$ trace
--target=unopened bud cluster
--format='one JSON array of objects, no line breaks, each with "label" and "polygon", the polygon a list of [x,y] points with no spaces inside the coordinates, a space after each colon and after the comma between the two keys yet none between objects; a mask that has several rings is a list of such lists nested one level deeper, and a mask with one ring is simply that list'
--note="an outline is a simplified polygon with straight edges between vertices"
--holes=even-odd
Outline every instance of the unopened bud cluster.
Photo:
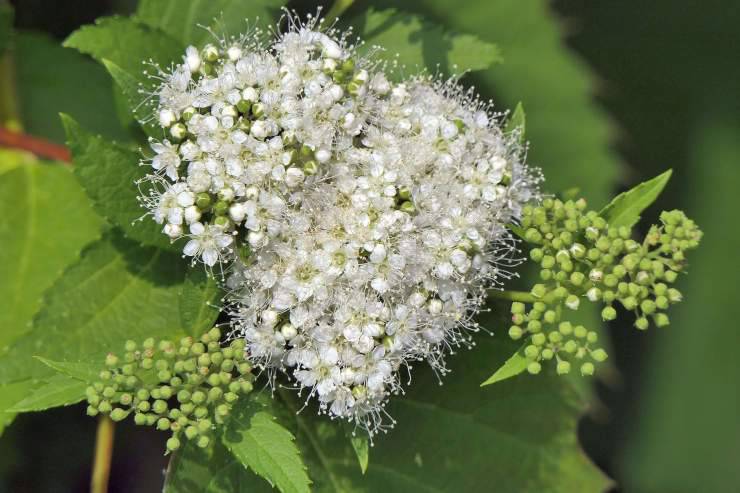
[{"label": "unopened bud cluster", "polygon": [[202,48],[188,47],[183,63],[160,75],[163,82],[154,97],[156,116],[166,138],[152,144],[152,193],[143,201],[171,239],[186,238],[183,253],[210,266],[219,264],[229,276],[226,283],[235,328],[244,335],[251,360],[272,372],[282,370],[318,401],[322,412],[360,421],[371,430],[377,429],[387,396],[401,390],[399,370],[413,361],[427,360],[444,374],[444,356],[453,347],[470,342],[470,332],[479,329],[473,318],[485,301],[486,290],[506,277],[516,248],[505,224],[519,218],[523,204],[536,196],[539,177],[523,165],[524,150],[516,136],[502,131],[502,116],[453,79],[445,81],[422,75],[395,83],[382,64],[365,57],[336,30],[325,30],[314,17],[304,24],[291,17],[288,29],[266,43],[259,35],[230,38]]},{"label": "unopened bud cluster", "polygon": [[223,423],[230,413],[233,405],[241,396],[252,391],[251,365],[246,361],[243,340],[235,340],[223,348],[219,341],[221,334],[217,328],[213,328],[198,340],[188,337],[182,339],[179,344],[166,340],[147,339],[140,345],[133,341],[126,341],[123,358],[110,353],[106,359],[106,368],[100,372],[99,379],[87,388],[88,414],[94,416],[100,413],[108,414],[113,421],[121,421],[133,413],[135,424],[152,426],[173,433],[166,443],[167,451],[174,451],[181,446],[182,438],[194,440],[198,447],[207,447],[213,439],[214,426]]},{"label": "unopened bud cluster", "polygon": [[529,343],[524,349],[530,373],[540,373],[542,360],[555,360],[559,374],[568,373],[575,364],[583,375],[594,374],[594,364],[605,360],[608,354],[599,346],[596,332],[568,321],[567,310],[577,310],[583,300],[603,304],[601,317],[607,321],[617,318],[616,301],[636,316],[635,326],[644,331],[651,323],[659,327],[668,325],[669,319],[665,312],[669,306],[681,300],[681,293],[671,285],[686,267],[685,252],[697,247],[702,233],[681,211],[663,212],[660,217],[661,224],[652,226],[643,242],[632,240],[632,229],[627,227],[612,227],[594,211],[587,211],[584,200],[563,202],[556,199],[545,199],[540,206],[525,206],[521,223],[526,241],[535,245],[530,252],[531,259],[540,265],[540,282],[531,289],[532,303],[514,302],[511,308],[513,324],[508,332],[513,339],[528,337]]}]

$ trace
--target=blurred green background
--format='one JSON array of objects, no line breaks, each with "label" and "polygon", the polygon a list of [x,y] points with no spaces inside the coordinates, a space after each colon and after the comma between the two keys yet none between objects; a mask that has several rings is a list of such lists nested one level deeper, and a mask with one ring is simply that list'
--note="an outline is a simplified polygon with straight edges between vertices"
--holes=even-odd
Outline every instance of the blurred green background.
[{"label": "blurred green background", "polygon": [[[675,172],[668,188],[645,217],[654,220],[661,209],[682,208],[706,231],[702,247],[690,257],[690,274],[680,282],[686,301],[670,313],[673,323],[667,330],[632,331],[629,317],[609,327],[615,369],[596,383],[596,397],[591,412],[582,419],[578,434],[588,454],[615,482],[615,492],[740,492],[740,367],[737,354],[740,348],[738,288],[740,233],[737,222],[740,162],[740,2],[676,0],[634,1],[450,0],[356,1],[353,10],[384,6],[420,13],[452,30],[473,33],[500,46],[505,62],[465,78],[504,110],[524,101],[531,162],[544,168],[552,192],[577,183],[596,209],[615,193],[671,167]],[[54,116],[61,109],[80,115],[87,126],[114,137],[121,128],[107,128],[102,114],[116,110],[109,105],[110,83],[94,64],[79,64],[79,81],[51,77],[55,64],[66,63],[66,50],[50,48],[78,27],[108,13],[129,13],[135,1],[20,0],[13,2],[16,10],[15,27],[27,33],[15,40],[21,80],[45,87],[46,100],[20,89],[20,105],[28,131],[61,142],[63,133]],[[95,425],[79,407],[20,416],[0,440],[0,492],[86,491]],[[161,455],[163,436],[136,429],[128,422],[118,434],[110,491],[159,491],[165,460]],[[63,96],[81,82],[91,87],[85,108],[69,108]],[[294,8],[313,10],[315,3],[295,1]]]}]

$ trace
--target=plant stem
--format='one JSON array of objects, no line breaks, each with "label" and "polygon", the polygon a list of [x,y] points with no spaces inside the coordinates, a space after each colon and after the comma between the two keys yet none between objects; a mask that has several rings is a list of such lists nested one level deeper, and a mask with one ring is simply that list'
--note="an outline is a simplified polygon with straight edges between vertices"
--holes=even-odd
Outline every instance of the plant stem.
[{"label": "plant stem", "polygon": [[339,17],[353,4],[354,0],[335,0],[335,1],[330,9],[327,13],[325,17],[330,22]]},{"label": "plant stem", "polygon": [[91,480],[91,493],[107,493],[113,448],[114,436],[114,422],[107,416],[100,416],[97,429],[93,470]]},{"label": "plant stem", "polygon": [[63,146],[35,137],[22,133],[0,128],[0,146],[15,149],[24,150],[30,152],[38,157],[68,163],[71,161],[71,155],[69,149]]},{"label": "plant stem", "polygon": [[7,50],[4,54],[0,56],[0,127],[10,128],[19,132],[22,128],[17,101],[15,81],[15,68],[11,50]]},{"label": "plant stem", "polygon": [[540,300],[530,293],[522,291],[512,291],[493,289],[488,290],[488,295],[495,298],[526,303],[533,303]]}]

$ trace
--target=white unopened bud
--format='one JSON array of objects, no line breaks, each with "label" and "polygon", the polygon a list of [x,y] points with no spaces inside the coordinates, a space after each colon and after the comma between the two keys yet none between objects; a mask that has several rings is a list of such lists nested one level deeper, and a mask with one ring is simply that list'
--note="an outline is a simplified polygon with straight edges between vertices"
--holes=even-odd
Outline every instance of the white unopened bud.
[{"label": "white unopened bud", "polygon": [[159,114],[159,121],[161,126],[166,128],[170,126],[177,121],[177,117],[173,111],[169,109],[162,109]]},{"label": "white unopened bud", "polygon": [[236,223],[241,223],[246,216],[246,206],[242,203],[237,203],[232,205],[229,209],[229,218]]},{"label": "white unopened bud", "polygon": [[192,46],[188,46],[186,50],[185,62],[189,70],[193,73],[197,72],[200,68],[201,64],[201,58],[197,48]]},{"label": "white unopened bud", "polygon": [[182,236],[182,228],[180,225],[168,223],[163,228],[164,233],[172,239],[176,239]]},{"label": "white unopened bud", "polygon": [[433,299],[429,301],[428,305],[428,309],[429,313],[433,315],[437,315],[441,313],[443,308],[443,304],[441,300],[435,299]]}]

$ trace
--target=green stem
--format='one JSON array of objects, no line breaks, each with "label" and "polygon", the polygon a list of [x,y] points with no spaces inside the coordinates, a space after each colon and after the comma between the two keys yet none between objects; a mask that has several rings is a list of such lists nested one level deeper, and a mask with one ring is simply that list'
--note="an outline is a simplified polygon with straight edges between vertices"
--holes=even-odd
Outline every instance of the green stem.
[{"label": "green stem", "polygon": [[335,0],[335,1],[330,9],[327,13],[325,17],[330,22],[339,17],[353,4],[354,0]]},{"label": "green stem", "polygon": [[17,100],[15,81],[15,73],[14,60],[9,49],[2,55],[0,55],[0,127],[8,128],[15,131],[21,131],[22,127]]},{"label": "green stem", "polygon": [[107,416],[100,416],[97,429],[93,470],[91,480],[91,493],[107,493],[109,480],[114,438],[114,422]]},{"label": "green stem", "polygon": [[488,294],[490,297],[512,301],[519,302],[528,303],[530,304],[536,301],[543,301],[528,292],[518,291],[512,291],[493,289],[488,290]]}]

